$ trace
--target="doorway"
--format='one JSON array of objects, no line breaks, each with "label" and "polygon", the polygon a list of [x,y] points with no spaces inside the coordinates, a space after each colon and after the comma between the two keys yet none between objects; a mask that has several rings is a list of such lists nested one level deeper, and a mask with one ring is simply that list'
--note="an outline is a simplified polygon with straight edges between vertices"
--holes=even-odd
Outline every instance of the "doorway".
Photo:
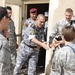
[{"label": "doorway", "polygon": [[27,7],[27,18],[29,18],[29,10],[32,8],[37,8],[38,12],[38,14],[44,14],[44,12],[48,11],[49,7],[49,4],[47,3],[45,4],[28,4]]}]

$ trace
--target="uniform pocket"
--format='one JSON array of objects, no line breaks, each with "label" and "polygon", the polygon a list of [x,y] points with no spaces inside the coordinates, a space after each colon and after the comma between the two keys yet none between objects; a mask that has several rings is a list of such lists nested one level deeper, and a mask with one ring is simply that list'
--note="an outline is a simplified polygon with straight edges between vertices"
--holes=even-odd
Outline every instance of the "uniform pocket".
[{"label": "uniform pocket", "polygon": [[3,45],[0,51],[0,61],[7,64],[11,64],[10,63],[11,54],[9,50],[9,46],[7,42],[5,45]]},{"label": "uniform pocket", "polygon": [[10,52],[7,50],[6,49],[2,49],[1,51],[0,49],[0,61],[7,64],[10,64]]}]

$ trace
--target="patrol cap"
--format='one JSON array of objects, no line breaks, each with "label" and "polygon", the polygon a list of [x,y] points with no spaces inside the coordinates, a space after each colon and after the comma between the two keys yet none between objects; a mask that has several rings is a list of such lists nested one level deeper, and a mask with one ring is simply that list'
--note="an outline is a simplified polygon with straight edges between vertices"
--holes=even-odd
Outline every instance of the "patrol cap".
[{"label": "patrol cap", "polygon": [[44,12],[44,16],[47,17],[48,17],[48,12],[46,12],[48,11]]},{"label": "patrol cap", "polygon": [[36,8],[32,8],[28,11],[31,13],[33,13],[37,12],[37,9]]}]

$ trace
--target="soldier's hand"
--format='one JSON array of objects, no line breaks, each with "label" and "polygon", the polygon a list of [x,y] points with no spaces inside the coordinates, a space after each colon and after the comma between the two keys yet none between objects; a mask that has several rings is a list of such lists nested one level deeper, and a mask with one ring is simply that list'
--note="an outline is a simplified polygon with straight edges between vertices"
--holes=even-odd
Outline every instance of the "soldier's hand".
[{"label": "soldier's hand", "polygon": [[49,44],[49,42],[42,42],[45,44]]},{"label": "soldier's hand", "polygon": [[49,50],[49,46],[48,46],[44,43],[42,43],[42,47],[47,50]]},{"label": "soldier's hand", "polygon": [[50,44],[51,49],[52,47],[56,47],[59,46],[59,45],[64,43],[64,39],[60,40],[61,41],[58,41],[54,38],[52,42],[52,44]]},{"label": "soldier's hand", "polygon": [[54,43],[53,43],[49,45],[50,48],[55,47]]},{"label": "soldier's hand", "polygon": [[37,48],[34,48],[34,50],[39,50],[40,49],[40,45],[37,45]]}]

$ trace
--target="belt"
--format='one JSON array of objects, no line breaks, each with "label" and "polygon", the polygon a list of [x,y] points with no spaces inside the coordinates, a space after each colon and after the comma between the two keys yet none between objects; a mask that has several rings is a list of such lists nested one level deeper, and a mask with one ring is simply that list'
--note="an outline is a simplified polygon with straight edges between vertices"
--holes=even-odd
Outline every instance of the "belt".
[{"label": "belt", "polygon": [[23,42],[25,45],[31,48],[37,48],[37,46],[33,46],[29,45],[24,42]]}]

